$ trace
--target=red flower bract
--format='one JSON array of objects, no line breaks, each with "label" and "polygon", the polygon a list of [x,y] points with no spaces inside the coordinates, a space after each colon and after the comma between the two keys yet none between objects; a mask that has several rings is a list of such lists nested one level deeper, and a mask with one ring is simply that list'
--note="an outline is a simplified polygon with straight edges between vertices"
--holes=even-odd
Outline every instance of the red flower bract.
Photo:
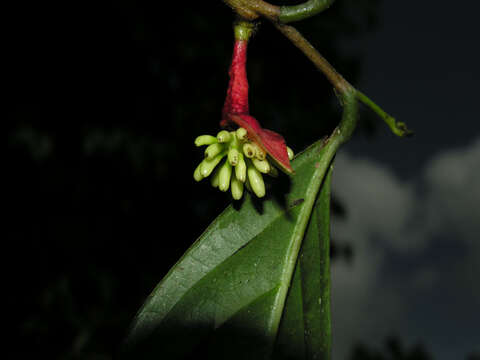
[{"label": "red flower bract", "polygon": [[220,123],[221,127],[227,127],[235,125],[246,129],[250,140],[255,142],[266,152],[279,168],[285,172],[290,174],[294,173],[289,160],[286,144],[284,138],[279,134],[273,131],[262,128],[258,121],[254,117],[249,114],[248,93],[248,83],[246,71],[247,51],[248,40],[239,40],[237,39],[234,44],[234,48],[231,66],[229,72],[230,79],[226,97],[222,113],[222,119]]}]

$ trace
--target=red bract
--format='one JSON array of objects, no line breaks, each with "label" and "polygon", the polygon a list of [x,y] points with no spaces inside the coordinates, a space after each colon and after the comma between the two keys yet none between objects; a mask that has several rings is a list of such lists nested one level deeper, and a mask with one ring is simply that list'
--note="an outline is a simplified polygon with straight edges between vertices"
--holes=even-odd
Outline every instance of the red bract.
[{"label": "red bract", "polygon": [[229,75],[230,79],[226,97],[223,109],[223,116],[221,124],[224,127],[228,121],[225,117],[228,114],[249,114],[248,93],[249,88],[246,71],[247,51],[248,40],[236,40],[234,44],[234,48],[231,65],[230,64]]},{"label": "red bract", "polygon": [[287,149],[284,138],[279,134],[273,131],[262,128],[258,121],[254,117],[249,114],[248,93],[248,83],[246,71],[247,51],[248,40],[235,40],[232,61],[229,72],[230,79],[226,97],[222,113],[222,119],[220,123],[221,127],[227,127],[234,124],[247,130],[248,136],[250,140],[258,144],[271,158],[280,169],[290,174],[294,172],[289,161]]}]

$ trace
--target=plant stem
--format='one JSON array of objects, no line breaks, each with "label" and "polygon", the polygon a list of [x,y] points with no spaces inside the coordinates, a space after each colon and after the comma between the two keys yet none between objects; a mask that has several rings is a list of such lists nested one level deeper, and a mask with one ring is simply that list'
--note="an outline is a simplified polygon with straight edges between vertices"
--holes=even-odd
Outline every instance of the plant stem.
[{"label": "plant stem", "polygon": [[299,49],[305,54],[320,71],[324,73],[327,78],[338,91],[343,94],[354,89],[334,68],[313,46],[308,40],[304,38],[302,34],[292,26],[274,23],[275,27],[295,45]]},{"label": "plant stem", "polygon": [[282,22],[298,21],[314,15],[328,8],[335,0],[309,0],[304,3],[299,5],[279,7],[268,3],[262,0],[223,0],[241,16],[246,20],[253,20],[259,17],[260,15],[270,20],[276,28],[310,59],[315,66],[323,73],[332,84],[337,92],[343,96],[352,96],[368,106],[384,120],[394,134],[403,137],[412,135],[414,133],[408,129],[405,123],[396,121],[393,117],[389,115],[363,93],[357,90],[342,77],[335,69],[313,46],[300,32],[293,27]]},{"label": "plant stem", "polygon": [[357,90],[356,92],[356,96],[359,100],[370,108],[378,115],[382,118],[389,127],[394,134],[401,137],[409,136],[413,135],[413,132],[407,128],[406,124],[402,122],[397,122],[394,117],[393,117],[388,114],[382,109],[374,102],[364,94]]},{"label": "plant stem", "polygon": [[343,98],[343,102],[348,98],[357,99],[369,107],[384,120],[394,134],[401,137],[412,136],[413,132],[407,128],[406,124],[402,122],[398,122],[364,94],[357,90],[342,77],[335,69],[311,44],[300,32],[293,27],[289,25],[274,23],[274,26],[308,57],[311,61],[327,78]]},{"label": "plant stem", "polygon": [[280,14],[280,7],[266,2],[262,0],[223,0],[227,5],[234,9],[237,14],[241,16],[247,20],[255,20],[261,15],[266,18],[277,22]]},{"label": "plant stem", "polygon": [[248,41],[250,38],[254,30],[254,24],[251,22],[243,20],[245,19],[240,18],[234,25],[234,38],[237,42],[237,40],[244,41]]},{"label": "plant stem", "polygon": [[280,9],[279,21],[282,23],[286,23],[295,21],[299,21],[315,15],[325,10],[331,6],[335,0],[309,0],[301,4],[289,6],[281,6]]},{"label": "plant stem", "polygon": [[334,132],[331,137],[338,137],[340,144],[343,144],[349,140],[353,134],[357,124],[358,114],[358,103],[356,97],[357,90],[352,89],[352,90],[347,92],[342,95],[343,111],[342,118],[337,128]]},{"label": "plant stem", "polygon": [[271,20],[278,20],[278,19],[280,15],[280,7],[269,3],[262,0],[242,0],[246,6],[247,6],[252,10]]}]

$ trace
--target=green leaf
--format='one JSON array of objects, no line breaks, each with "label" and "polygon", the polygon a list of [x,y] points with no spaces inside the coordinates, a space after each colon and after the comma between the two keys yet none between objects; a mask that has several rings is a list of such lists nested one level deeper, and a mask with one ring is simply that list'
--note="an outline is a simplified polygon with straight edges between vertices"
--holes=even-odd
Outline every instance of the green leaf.
[{"label": "green leaf", "polygon": [[[338,144],[318,142],[296,157],[292,164],[296,174],[291,179],[291,186],[283,202],[272,198],[262,202],[247,196],[240,209],[230,206],[215,220],[174,266],[153,291],[135,318],[127,340],[126,355],[137,358],[180,358],[193,354],[196,358],[200,351],[208,352],[208,358],[259,359],[271,358],[278,337],[278,349],[290,342],[288,332],[294,330],[295,342],[302,346],[301,352],[293,348],[295,359],[308,359],[329,352],[329,299],[328,252],[329,186],[325,186],[317,201],[317,195]],[[301,252],[301,247],[304,237],[306,241]],[[316,202],[314,217],[310,220]]]},{"label": "green leaf", "polygon": [[330,287],[330,194],[331,174],[330,170],[323,184],[312,215],[302,246],[295,270],[293,281],[287,299],[275,349],[275,359],[330,359],[331,349]]}]

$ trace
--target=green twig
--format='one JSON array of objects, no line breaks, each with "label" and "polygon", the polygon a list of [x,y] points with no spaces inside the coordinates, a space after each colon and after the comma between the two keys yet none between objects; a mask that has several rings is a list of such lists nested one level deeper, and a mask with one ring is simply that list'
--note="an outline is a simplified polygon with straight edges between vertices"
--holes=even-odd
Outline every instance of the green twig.
[{"label": "green twig", "polygon": [[311,17],[325,10],[331,6],[335,0],[309,0],[301,4],[289,6],[281,6],[280,9],[279,22],[284,23],[299,21]]},{"label": "green twig", "polygon": [[369,107],[383,119],[390,128],[393,133],[402,137],[409,136],[414,133],[407,128],[405,123],[397,121],[383,110],[363,93],[357,90],[344,79],[335,69],[311,44],[301,33],[292,26],[284,24],[285,22],[298,21],[314,15],[328,8],[335,0],[309,0],[299,5],[278,7],[262,0],[222,0],[230,6],[241,16],[246,20],[253,20],[261,16],[271,21],[275,27],[309,58],[314,65],[323,73],[332,84],[337,92],[341,95],[341,101],[344,101],[347,95],[357,99]]},{"label": "green twig", "polygon": [[343,144],[349,140],[353,134],[357,124],[358,114],[358,103],[356,97],[356,90],[351,90],[341,95],[343,110],[342,118],[338,126],[331,136],[331,138],[338,138],[339,144]]},{"label": "green twig", "polygon": [[307,39],[305,39],[301,33],[293,27],[289,25],[274,23],[275,27],[294,44],[297,48],[301,50],[322,73],[324,73],[327,78],[339,93],[344,94],[353,89],[353,88],[335,69],[314,47]]},{"label": "green twig", "polygon": [[374,111],[378,115],[382,118],[389,127],[393,133],[400,137],[404,137],[413,135],[413,132],[407,128],[406,124],[402,122],[397,122],[394,117],[393,117],[388,114],[369,98],[361,92],[357,90],[356,95],[357,99],[366,105]]},{"label": "green twig", "polygon": [[230,7],[235,10],[235,12],[246,20],[253,20],[257,19],[260,15],[268,19],[273,21],[277,21],[280,14],[280,7],[269,3],[262,0],[222,0]]}]

